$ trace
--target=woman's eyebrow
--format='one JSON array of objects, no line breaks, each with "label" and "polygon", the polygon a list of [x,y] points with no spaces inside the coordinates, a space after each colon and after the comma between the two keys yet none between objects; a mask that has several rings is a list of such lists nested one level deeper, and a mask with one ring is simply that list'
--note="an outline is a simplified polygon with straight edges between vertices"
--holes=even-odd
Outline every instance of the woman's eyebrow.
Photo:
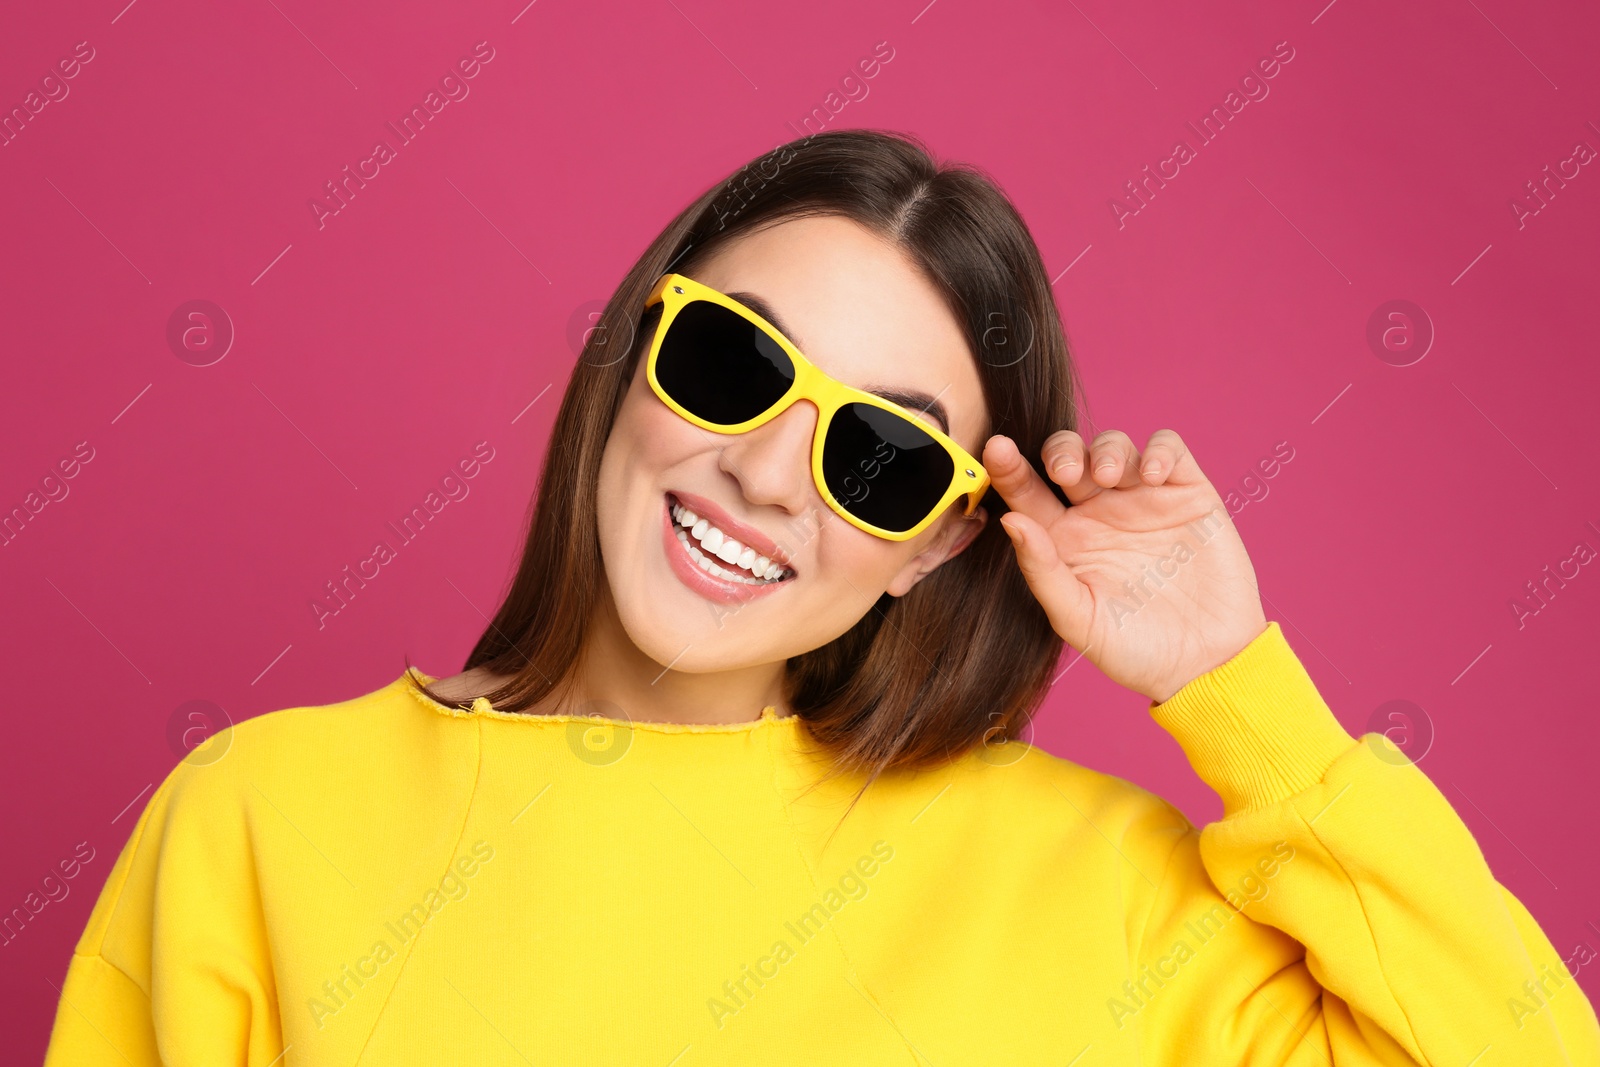
[{"label": "woman's eyebrow", "polygon": [[871,387],[865,390],[911,411],[929,414],[938,422],[943,432],[948,436],[950,431],[950,426],[945,409],[936,397],[924,392]]},{"label": "woman's eyebrow", "polygon": [[[929,414],[938,422],[943,432],[948,435],[951,430],[946,410],[936,397],[921,391],[878,388],[869,388],[864,390],[913,411]],[[798,348],[804,351],[805,347],[801,341],[788,327],[767,301],[755,294],[741,291],[731,291],[725,295],[743,304],[764,318]]]},{"label": "woman's eyebrow", "polygon": [[741,291],[730,291],[725,295],[743,304],[764,318],[798,348],[804,351],[805,347],[801,341],[788,327],[767,301],[755,294]]}]

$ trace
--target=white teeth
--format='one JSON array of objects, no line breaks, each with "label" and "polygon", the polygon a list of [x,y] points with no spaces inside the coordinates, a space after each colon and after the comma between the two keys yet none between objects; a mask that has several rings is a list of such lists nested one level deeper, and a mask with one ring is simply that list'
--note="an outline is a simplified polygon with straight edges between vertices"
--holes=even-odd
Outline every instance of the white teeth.
[{"label": "white teeth", "polygon": [[771,584],[772,579],[761,577],[753,578],[741,573],[718,566],[694,544],[688,540],[687,535],[684,531],[678,530],[678,540],[685,545],[697,566],[709,573],[726,581],[742,584],[757,585]]},{"label": "white teeth", "polygon": [[[709,573],[728,581],[746,584],[763,585],[786,578],[790,572],[767,556],[757,554],[755,550],[725,535],[722,531],[680,504],[673,504],[671,513],[679,542],[685,544],[696,564]],[[722,567],[713,562],[713,557],[733,566],[728,568]]]}]

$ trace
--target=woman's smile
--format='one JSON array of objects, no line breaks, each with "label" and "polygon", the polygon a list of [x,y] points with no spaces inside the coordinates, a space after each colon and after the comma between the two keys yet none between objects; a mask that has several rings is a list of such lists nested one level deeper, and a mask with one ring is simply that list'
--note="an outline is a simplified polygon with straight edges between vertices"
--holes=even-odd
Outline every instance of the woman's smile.
[{"label": "woman's smile", "polygon": [[778,546],[758,530],[734,519],[706,498],[683,491],[670,491],[664,495],[663,519],[664,547],[670,566],[685,585],[706,598],[727,603],[742,603],[773,592],[796,577],[796,571]]}]

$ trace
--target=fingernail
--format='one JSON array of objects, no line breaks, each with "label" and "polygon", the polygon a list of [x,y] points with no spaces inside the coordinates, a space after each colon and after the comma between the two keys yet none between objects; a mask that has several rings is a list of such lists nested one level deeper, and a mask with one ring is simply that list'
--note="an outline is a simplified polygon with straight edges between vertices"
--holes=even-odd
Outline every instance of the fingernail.
[{"label": "fingernail", "polygon": [[1021,531],[1014,524],[1008,523],[1002,518],[1001,524],[1015,545],[1021,545],[1025,542]]}]

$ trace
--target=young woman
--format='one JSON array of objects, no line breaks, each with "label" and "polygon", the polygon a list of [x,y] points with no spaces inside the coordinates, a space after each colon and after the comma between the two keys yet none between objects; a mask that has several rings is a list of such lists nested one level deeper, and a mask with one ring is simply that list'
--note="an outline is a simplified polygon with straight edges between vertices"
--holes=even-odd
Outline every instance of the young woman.
[{"label": "young woman", "polygon": [[[713,1064],[1600,1065],[1600,1033],[1592,1006],[1528,911],[1495,880],[1469,832],[1437,789],[1383,736],[1346,733],[1261,605],[1250,561],[1215,489],[1177,433],[1080,435],[1069,352],[1037,248],[1003,193],[973,169],[938,165],[912,138],[836,130],[782,146],[717,185],[679,214],[626,275],[582,351],[557,418],[518,575],[459,675],[411,673],[339,705],[286,709],[243,722],[177,767],[153,795],[111,874],[67,970],[48,1065]],[[1055,677],[1064,641],[1139,695],[1223,801],[1224,817],[1200,830],[1159,797],[1016,740]]]}]

